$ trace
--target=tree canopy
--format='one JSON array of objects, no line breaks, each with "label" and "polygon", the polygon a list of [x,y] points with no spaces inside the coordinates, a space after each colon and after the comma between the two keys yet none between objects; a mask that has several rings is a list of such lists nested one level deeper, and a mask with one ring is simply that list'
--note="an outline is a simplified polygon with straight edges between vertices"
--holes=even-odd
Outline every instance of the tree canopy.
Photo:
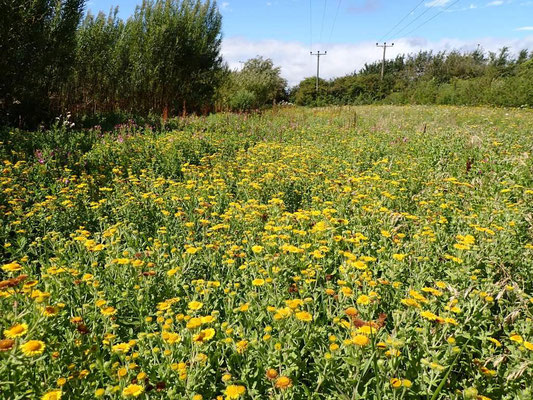
[{"label": "tree canopy", "polygon": [[498,52],[490,52],[486,55],[481,49],[471,52],[463,52],[455,51],[434,53],[430,51],[425,51],[414,54],[398,56],[394,59],[385,61],[385,78],[381,80],[381,62],[366,64],[358,71],[345,76],[321,82],[319,94],[314,88],[314,78],[303,79],[291,92],[291,100],[300,105],[351,104],[365,104],[377,102],[403,104],[448,104],[469,105],[488,104],[502,106],[533,106],[533,71],[531,67],[533,60],[533,53],[523,49],[515,58],[511,56],[508,48],[503,48]]},{"label": "tree canopy", "polygon": [[119,111],[130,111],[138,114],[182,112],[188,110],[197,111],[211,106],[213,94],[221,78],[222,58],[220,54],[222,18],[214,1],[186,0],[144,0],[127,21],[118,18],[116,9],[107,14],[87,15],[83,18],[84,0],[3,0],[0,44],[3,56],[0,60],[0,72],[2,76],[0,98],[3,122],[30,126],[67,110],[80,114]]},{"label": "tree canopy", "polygon": [[233,110],[242,111],[259,108],[266,105],[274,103],[284,98],[287,84],[286,80],[281,77],[281,71],[280,67],[275,67],[271,59],[258,56],[257,57],[247,60],[240,71],[228,71],[226,75],[225,84],[219,89],[218,96],[219,105],[223,108],[228,108]]}]

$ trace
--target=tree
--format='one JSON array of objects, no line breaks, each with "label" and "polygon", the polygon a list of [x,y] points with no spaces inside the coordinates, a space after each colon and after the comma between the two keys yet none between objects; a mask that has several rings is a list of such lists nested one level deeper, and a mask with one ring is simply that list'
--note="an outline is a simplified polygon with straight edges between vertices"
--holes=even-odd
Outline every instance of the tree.
[{"label": "tree", "polygon": [[0,54],[0,96],[1,122],[30,127],[50,118],[50,110],[59,108],[59,91],[62,83],[70,77],[74,61],[76,30],[82,16],[85,0],[0,0]]},{"label": "tree", "polygon": [[[316,81],[316,77],[308,77],[303,80],[295,87],[291,91],[291,101],[298,105],[317,105]],[[319,87],[322,93],[326,90],[328,86],[328,82],[323,79],[319,79]]]},{"label": "tree", "polygon": [[136,10],[133,16],[125,22],[117,18],[115,9],[108,17],[100,13],[96,18],[89,15],[81,26],[77,36],[77,53],[75,89],[79,108],[87,112],[124,110],[138,114],[198,111],[211,104],[214,91],[221,77],[222,59],[220,54],[221,38],[221,17],[215,2],[195,0],[145,0]]},{"label": "tree", "polygon": [[280,67],[275,67],[272,60],[258,56],[258,57],[246,61],[241,71],[235,71],[229,72],[226,82],[220,89],[218,93],[218,102],[231,109],[240,111],[249,110],[253,108],[259,108],[276,102],[285,97],[286,80],[281,77],[281,72]]},{"label": "tree", "polygon": [[480,48],[471,52],[452,51],[435,53],[426,51],[414,54],[398,56],[393,60],[386,60],[384,80],[380,79],[381,61],[367,64],[358,72],[321,83],[321,88],[327,88],[316,99],[314,78],[306,78],[291,91],[291,99],[299,105],[354,104],[381,102],[389,103],[446,104],[476,105],[481,104],[489,104],[505,106],[531,106],[533,102],[532,93],[533,82],[531,70],[532,53],[527,50],[521,50],[514,59],[508,49],[504,48],[497,53],[489,53],[487,58]]}]

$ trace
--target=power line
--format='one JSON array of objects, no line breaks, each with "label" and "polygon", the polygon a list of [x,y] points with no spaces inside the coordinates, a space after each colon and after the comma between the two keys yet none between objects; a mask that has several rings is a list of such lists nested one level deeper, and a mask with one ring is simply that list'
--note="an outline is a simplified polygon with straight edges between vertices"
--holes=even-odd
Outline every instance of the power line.
[{"label": "power line", "polygon": [[327,6],[327,0],[324,0],[324,7],[323,11],[321,27],[320,36],[320,43],[322,40],[323,32],[325,19]]},{"label": "power line", "polygon": [[425,11],[420,14],[406,25],[397,32],[396,31],[395,35],[398,35],[404,31],[415,22],[418,20],[431,10],[432,9],[428,7]]},{"label": "power line", "polygon": [[425,21],[421,24],[412,30],[407,33],[406,35],[408,35],[419,29],[421,27],[434,19],[449,9],[460,1],[461,0],[456,0],[447,7],[442,10],[430,18]]},{"label": "power line", "polygon": [[328,43],[331,43],[331,39],[333,34],[336,23],[340,9],[340,7],[342,0],[339,0],[338,3],[336,12],[333,23],[332,27],[328,41]]},{"label": "power line", "polygon": [[313,28],[312,17],[312,0],[309,0],[309,8],[310,26],[310,49],[312,52],[313,42],[313,31],[312,26]]},{"label": "power line", "polygon": [[378,40],[380,41],[387,37],[391,33],[409,17],[418,7],[422,5],[426,0],[422,0],[411,10],[392,28],[384,35]]}]

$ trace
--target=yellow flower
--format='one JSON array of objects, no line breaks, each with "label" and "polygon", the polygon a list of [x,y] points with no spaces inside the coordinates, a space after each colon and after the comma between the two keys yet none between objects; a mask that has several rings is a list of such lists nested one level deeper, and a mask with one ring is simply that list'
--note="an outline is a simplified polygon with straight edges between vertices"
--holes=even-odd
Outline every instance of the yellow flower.
[{"label": "yellow flower", "polygon": [[116,353],[124,354],[128,353],[131,347],[130,346],[128,343],[120,343],[112,346],[112,351]]},{"label": "yellow flower", "polygon": [[[350,287],[344,286],[342,286],[341,289],[341,291],[345,296],[350,297],[353,295],[353,291]],[[330,294],[334,294],[334,291],[333,293]]]},{"label": "yellow flower", "polygon": [[46,346],[44,342],[37,340],[31,340],[21,345],[21,349],[24,355],[28,356],[28,357],[42,354],[43,353]]},{"label": "yellow flower", "polygon": [[366,325],[357,329],[357,332],[362,334],[367,335],[375,334],[377,331],[377,329],[373,327]]},{"label": "yellow flower", "polygon": [[252,281],[252,285],[255,286],[263,286],[265,284],[265,280],[263,279],[255,279]]},{"label": "yellow flower", "polygon": [[226,396],[226,399],[230,400],[233,399],[237,399],[242,395],[244,394],[246,390],[244,386],[240,385],[229,385],[224,392]]},{"label": "yellow flower", "polygon": [[533,343],[526,341],[525,342],[524,340],[523,345],[527,350],[532,351],[533,351]]},{"label": "yellow flower", "polygon": [[162,338],[168,343],[172,345],[181,341],[181,336],[178,334],[177,333],[164,331],[163,333],[162,331]]},{"label": "yellow flower", "polygon": [[492,370],[486,367],[481,367],[480,369],[483,374],[487,376],[492,377],[496,375],[498,373],[494,370]]},{"label": "yellow flower", "polygon": [[98,299],[95,303],[96,306],[98,307],[102,307],[108,302],[104,299]]},{"label": "yellow flower", "polygon": [[410,388],[412,386],[412,382],[408,379],[402,379],[402,385],[407,388]]},{"label": "yellow flower", "polygon": [[323,253],[319,250],[315,250],[311,253],[313,256],[313,257],[318,259],[323,258],[325,257],[324,253]]},{"label": "yellow flower", "polygon": [[204,330],[203,331],[205,336],[205,340],[209,340],[213,338],[215,335],[215,330],[211,328],[209,328]]},{"label": "yellow flower", "polygon": [[222,380],[223,382],[227,382],[231,380],[232,376],[231,374],[227,373],[222,376]]},{"label": "yellow flower", "polygon": [[266,375],[267,379],[272,380],[276,379],[278,377],[278,373],[275,369],[271,368],[266,371]]},{"label": "yellow flower", "polygon": [[292,385],[292,381],[289,377],[285,376],[282,376],[278,378],[275,383],[275,387],[283,390],[286,389]]},{"label": "yellow flower", "polygon": [[200,249],[200,248],[193,247],[189,247],[186,249],[186,253],[189,254],[193,255],[197,253]]},{"label": "yellow flower", "polygon": [[345,310],[345,314],[351,317],[354,317],[358,315],[358,311],[353,307],[350,307]]},{"label": "yellow flower", "polygon": [[137,397],[141,395],[144,391],[144,390],[143,386],[136,384],[130,384],[123,390],[122,395],[126,397]]},{"label": "yellow flower", "polygon": [[286,300],[285,302],[288,307],[293,310],[294,310],[303,305],[304,304],[303,300],[299,299],[293,299],[289,300]]},{"label": "yellow flower", "polygon": [[298,320],[306,322],[311,322],[313,319],[312,315],[309,313],[305,311],[300,311],[302,312],[297,312],[295,315]]},{"label": "yellow flower", "polygon": [[256,254],[260,254],[263,250],[264,249],[263,246],[257,245],[255,245],[252,247],[252,251]]},{"label": "yellow flower", "polygon": [[277,309],[275,310],[276,312],[273,319],[278,320],[287,318],[291,315],[292,311],[289,307],[285,307],[283,308]]},{"label": "yellow flower", "polygon": [[95,397],[97,398],[102,397],[105,393],[105,389],[101,388],[99,388],[95,390]]},{"label": "yellow flower", "polygon": [[6,330],[4,330],[4,335],[8,338],[14,338],[22,336],[26,333],[28,329],[28,325],[25,323],[21,323],[23,324],[17,324]]},{"label": "yellow flower", "polygon": [[393,259],[399,261],[403,261],[406,256],[406,254],[393,254]]},{"label": "yellow flower", "polygon": [[59,311],[58,307],[51,306],[47,306],[42,309],[42,311],[43,315],[48,317],[55,316]]},{"label": "yellow flower", "polygon": [[202,324],[202,320],[199,318],[193,317],[195,318],[192,318],[187,322],[186,327],[188,329],[195,329],[201,326]]},{"label": "yellow flower", "polygon": [[400,379],[396,378],[392,378],[391,380],[390,378],[390,383],[393,388],[396,389],[400,388],[402,385],[402,381]]},{"label": "yellow flower", "polygon": [[4,264],[2,267],[2,269],[6,272],[14,272],[18,271],[22,269],[22,266],[16,262],[11,262],[13,263]]},{"label": "yellow flower", "polygon": [[351,340],[352,343],[358,346],[363,347],[369,344],[370,341],[368,337],[364,335],[355,335]]},{"label": "yellow flower", "polygon": [[365,295],[360,295],[357,299],[357,304],[362,305],[367,305],[371,303],[371,299],[369,296]]},{"label": "yellow flower", "polygon": [[203,330],[197,334],[193,336],[193,340],[195,343],[202,344],[209,340],[213,338],[215,334],[215,330],[213,328],[210,328]]},{"label": "yellow flower", "polygon": [[147,374],[146,373],[141,371],[141,372],[137,374],[137,380],[140,381],[144,380],[147,376]]},{"label": "yellow flower", "polygon": [[510,340],[518,343],[522,343],[523,341],[523,339],[521,335],[517,334],[513,334],[510,336]]},{"label": "yellow flower", "polygon": [[351,264],[355,267],[355,268],[359,270],[363,270],[367,269],[367,264],[362,261],[356,261]]},{"label": "yellow flower", "polygon": [[424,318],[430,320],[428,321],[433,321],[437,320],[438,316],[433,313],[429,311],[423,311],[419,314]]},{"label": "yellow flower", "polygon": [[248,343],[250,343],[246,340],[242,340],[236,343],[237,351],[240,354],[244,353],[244,352],[248,346]]},{"label": "yellow flower", "polygon": [[62,391],[58,389],[57,390],[53,390],[46,393],[40,398],[43,400],[57,400],[61,399],[62,395]]},{"label": "yellow flower", "polygon": [[201,309],[203,307],[203,303],[196,301],[191,301],[190,303],[189,301],[188,308],[191,310],[195,311]]},{"label": "yellow flower", "polygon": [[410,298],[405,298],[407,299],[402,299],[401,302],[405,305],[409,307],[413,307],[418,308],[420,307],[420,305],[417,301],[417,300]]},{"label": "yellow flower", "polygon": [[101,309],[101,313],[105,316],[111,316],[116,314],[116,309],[114,307],[111,306]]},{"label": "yellow flower", "polygon": [[215,322],[215,317],[211,315],[207,315],[209,316],[205,316],[201,317],[201,320],[202,324],[208,324],[213,322],[214,320]]}]

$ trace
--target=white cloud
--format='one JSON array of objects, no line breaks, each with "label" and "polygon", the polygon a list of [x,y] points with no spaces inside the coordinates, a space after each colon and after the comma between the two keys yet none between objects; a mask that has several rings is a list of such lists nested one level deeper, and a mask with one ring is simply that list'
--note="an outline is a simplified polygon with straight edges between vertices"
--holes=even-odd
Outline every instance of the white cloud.
[{"label": "white cloud", "polygon": [[499,6],[504,4],[504,1],[500,0],[495,0],[497,1],[492,1],[488,3],[487,2],[487,6]]},{"label": "white cloud", "polygon": [[[239,62],[259,55],[272,59],[276,65],[281,66],[282,74],[288,81],[290,85],[295,85],[304,78],[316,75],[316,57],[312,57],[308,46],[300,42],[292,41],[266,40],[254,41],[240,37],[230,37],[223,40],[222,52],[231,69],[240,69]],[[421,38],[402,38],[394,42],[395,46],[387,50],[387,58],[393,58],[397,55],[402,54],[415,53],[422,50],[440,51],[457,49],[463,51],[476,49],[479,43],[485,51],[496,51],[505,46],[510,47],[511,51],[516,52],[526,48],[533,49],[533,34],[524,38],[516,39],[483,38],[475,40],[466,40],[447,38],[436,41],[431,41]],[[365,63],[370,63],[380,59],[382,52],[381,48],[376,48],[375,42],[360,42],[352,44],[335,44],[328,46],[321,44],[316,44],[312,52],[328,50],[328,55],[321,58],[321,77],[327,79],[342,76],[353,72],[363,67]]]},{"label": "white cloud", "polygon": [[227,9],[229,7],[230,3],[228,2],[224,2],[221,4],[221,8],[223,9]]},{"label": "white cloud", "polygon": [[520,27],[515,29],[515,31],[533,31],[533,26],[523,26],[525,27]]},{"label": "white cloud", "polygon": [[441,7],[447,5],[452,0],[433,0],[425,4],[425,6],[428,7]]}]

